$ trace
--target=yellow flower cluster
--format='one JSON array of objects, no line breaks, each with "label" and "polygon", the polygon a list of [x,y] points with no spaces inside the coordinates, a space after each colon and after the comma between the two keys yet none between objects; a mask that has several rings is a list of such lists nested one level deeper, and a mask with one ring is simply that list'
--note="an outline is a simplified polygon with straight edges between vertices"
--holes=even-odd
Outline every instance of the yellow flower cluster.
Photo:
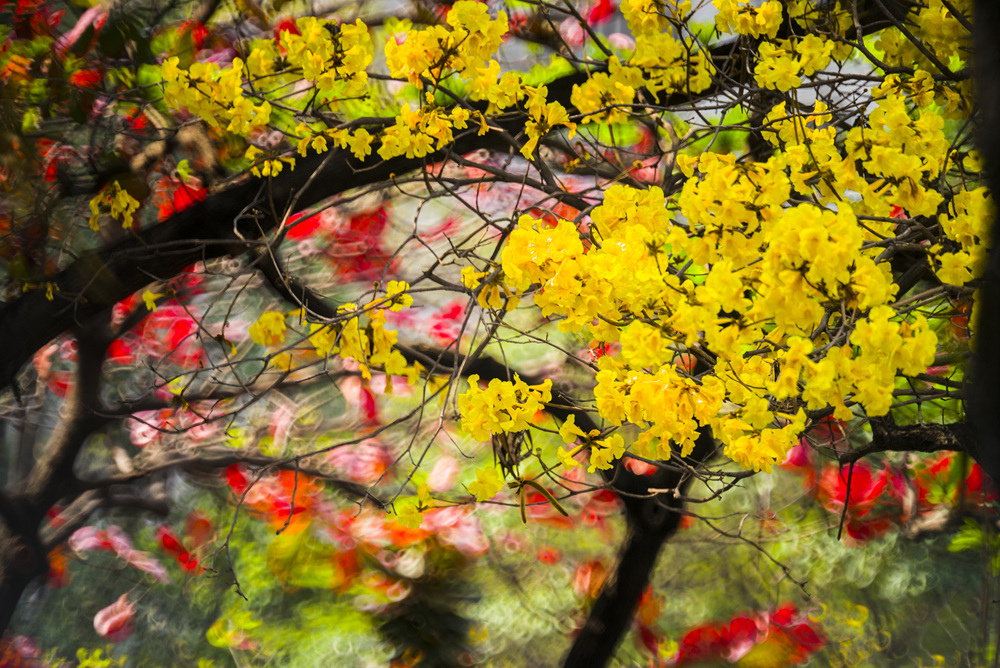
[{"label": "yellow flower cluster", "polygon": [[537,87],[525,87],[526,103],[528,118],[525,129],[528,140],[522,147],[520,152],[527,159],[531,159],[540,139],[558,126],[564,126],[569,128],[569,138],[573,137],[576,130],[576,123],[570,122],[568,113],[560,102],[546,102],[547,89],[544,85]]},{"label": "yellow flower cluster", "polygon": [[[397,341],[398,332],[386,328],[385,310],[375,308],[369,312],[353,315],[343,322],[332,325],[308,323],[309,331],[308,339],[318,356],[325,357],[336,355],[344,359],[353,360],[359,365],[363,378],[370,381],[372,368],[381,368],[386,374],[386,393],[392,393],[391,375],[406,376],[411,383],[415,382],[420,370],[419,364],[408,365],[401,352],[394,347]],[[337,310],[344,315],[356,312],[356,304],[344,304]]]},{"label": "yellow flower cluster", "polygon": [[637,68],[645,78],[645,86],[652,93],[663,91],[669,94],[676,92],[700,92],[710,88],[715,70],[714,66],[703,49],[696,44],[689,44],[676,39],[668,32],[637,35],[634,53],[628,61],[628,65]]},{"label": "yellow flower cluster", "polygon": [[832,4],[817,2],[817,0],[785,0],[783,4],[790,18],[801,26],[812,31],[834,32],[841,35],[854,25],[852,12],[849,3],[846,9],[839,0]]},{"label": "yellow flower cluster", "polygon": [[882,305],[872,310],[867,320],[858,323],[851,337],[851,343],[861,351],[853,360],[854,370],[854,400],[863,405],[870,416],[886,415],[891,405],[895,374],[897,370],[905,374],[913,374],[923,372],[933,360],[937,342],[936,337],[922,316],[917,316],[914,324],[894,322],[895,313],[890,307]]},{"label": "yellow flower cluster", "polygon": [[373,45],[367,26],[358,18],[354,24],[345,23],[341,25],[312,17],[297,18],[296,24],[301,34],[297,35],[290,31],[282,33],[282,46],[286,49],[285,58],[289,66],[300,70],[302,78],[313,83],[318,91],[324,94],[324,101],[353,96],[363,93],[368,83],[367,67],[373,62]]},{"label": "yellow flower cluster", "polygon": [[585,117],[583,122],[624,122],[627,118],[627,106],[634,101],[637,89],[643,87],[651,93],[700,92],[710,87],[715,69],[703,50],[680,41],[667,32],[644,32],[637,35],[634,50],[624,66],[617,56],[612,56],[607,62],[608,72],[596,72],[583,84],[574,86],[571,101]]},{"label": "yellow flower cluster", "polygon": [[489,105],[486,113],[491,116],[513,106],[523,98],[525,93],[520,74],[512,71],[501,73],[499,62],[491,59],[487,66],[477,69],[477,74],[471,81],[469,90],[470,98],[475,101],[487,101]]},{"label": "yellow flower cluster", "polygon": [[920,110],[916,119],[911,118],[904,96],[888,95],[877,102],[878,107],[869,114],[869,128],[854,127],[848,133],[844,144],[849,161],[861,160],[866,170],[880,178],[861,191],[867,204],[880,199],[887,202],[882,211],[888,212],[888,201],[903,208],[911,215],[934,216],[943,198],[936,190],[922,185],[935,180],[947,164],[949,141],[944,131],[944,119],[938,112],[927,108]]},{"label": "yellow flower cluster", "polygon": [[[927,0],[914,8],[907,17],[911,24],[911,32],[922,47],[917,47],[915,42],[899,31],[890,30],[882,31],[876,46],[885,52],[883,60],[889,65],[936,71],[936,67],[926,53],[932,53],[938,61],[947,65],[952,62],[958,65],[955,70],[960,70],[970,53],[964,46],[968,39],[968,28],[963,24],[972,14],[972,0]],[[955,16],[952,9],[962,17]]]},{"label": "yellow flower cluster", "polygon": [[[936,190],[926,186],[937,178],[946,165],[949,143],[944,131],[944,118],[932,108],[923,108],[912,117],[904,96],[890,94],[877,101],[877,107],[870,113],[868,126],[853,126],[843,138],[838,138],[825,106],[819,102],[811,112],[791,113],[782,101],[767,116],[764,133],[770,142],[781,150],[765,163],[786,173],[798,193],[815,198],[823,205],[850,206],[857,215],[888,217],[892,206],[900,206],[911,215],[935,215],[943,198]],[[885,223],[868,224],[871,230],[883,236],[893,235],[893,228]],[[859,161],[868,173],[879,178],[872,179],[860,174],[857,168]]]},{"label": "yellow flower cluster", "polygon": [[[338,107],[338,100],[362,94],[367,86],[367,69],[373,59],[373,45],[366,25],[358,19],[354,24],[340,25],[311,17],[302,17],[296,23],[301,35],[286,31],[282,33],[283,54],[273,40],[258,40],[245,61],[237,58],[226,68],[214,63],[195,62],[186,70],[180,69],[178,57],[167,58],[160,68],[163,83],[164,101],[168,106],[179,109],[184,108],[210,125],[241,136],[247,136],[271,123],[272,107],[266,97],[271,93],[285,95],[288,81],[304,79],[314,87],[320,99],[334,112]],[[252,95],[245,82],[252,78],[254,82]],[[279,166],[265,170],[271,173],[281,170]],[[278,62],[284,66],[281,72],[275,71]]]},{"label": "yellow flower cluster", "polygon": [[[862,229],[851,211],[845,208],[836,213],[810,204],[803,204],[786,210],[781,220],[769,228],[763,236],[767,247],[763,255],[759,290],[760,296],[749,316],[773,319],[779,334],[787,331],[806,335],[817,327],[823,315],[825,303],[841,301],[851,291],[848,306],[866,308],[882,303],[891,295],[891,277],[880,272],[871,259],[861,254],[863,238]],[[855,283],[851,272],[861,269],[861,280]]]},{"label": "yellow flower cluster", "polygon": [[124,229],[131,229],[133,222],[133,215],[140,205],[139,201],[132,197],[126,190],[122,189],[118,181],[113,181],[102,189],[99,193],[92,198],[89,203],[91,214],[89,221],[89,227],[94,231],[98,231],[99,227],[98,221],[102,210],[107,210],[113,219],[120,220]]},{"label": "yellow flower cluster", "polygon": [[961,250],[954,252],[943,252],[940,244],[931,249],[937,256],[941,266],[935,270],[937,275],[943,282],[955,285],[963,285],[974,277],[981,275],[985,269],[990,238],[990,221],[995,217],[991,198],[985,186],[956,194],[950,203],[951,211],[947,214],[939,214],[938,220],[947,237],[960,245]]},{"label": "yellow flower cluster", "polygon": [[634,445],[638,454],[652,458],[669,459],[672,453],[672,444],[676,445],[682,455],[690,454],[699,434],[698,427],[712,423],[722,407],[725,396],[724,386],[717,378],[708,377],[701,383],[683,375],[671,364],[662,365],[653,373],[635,370],[611,357],[603,357],[600,361],[594,393],[599,414],[610,423],[617,425],[625,421],[635,424],[651,424],[637,438]]},{"label": "yellow flower cluster", "polygon": [[592,447],[591,451],[589,471],[593,473],[597,470],[603,470],[610,469],[613,465],[614,461],[621,458],[625,452],[625,446],[623,438],[620,434],[615,433],[607,438],[595,442]]},{"label": "yellow flower cluster", "polygon": [[803,37],[762,43],[759,48],[760,57],[755,68],[755,76],[759,84],[766,88],[785,92],[802,84],[801,75],[810,76],[827,65],[833,53],[835,44],[829,40],[815,35],[807,35]]},{"label": "yellow flower cluster", "polygon": [[[950,181],[941,176],[962,154],[952,154],[945,123],[966,105],[959,85],[930,75],[942,68],[890,29],[873,48],[885,51],[885,62],[913,72],[889,76],[874,91],[862,122],[838,125],[823,103],[805,104],[793,93],[771,108],[759,130],[774,149],[755,162],[747,155],[705,153],[675,159],[685,183],[669,202],[659,188],[607,187],[602,202],[578,222],[521,217],[505,242],[498,265],[464,268],[461,279],[483,308],[503,309],[528,294],[544,316],[557,318],[561,330],[604,342],[620,342],[620,354],[600,358],[594,395],[598,414],[607,424],[640,426],[632,448],[637,455],[661,459],[691,452],[702,428],[710,427],[733,460],[748,468],[768,470],[782,459],[806,426],[805,411],[832,410],[837,419],[850,419],[858,409],[873,417],[889,411],[897,374],[918,374],[932,362],[937,339],[924,317],[900,312],[885,241],[903,233],[927,254],[942,282],[963,286],[982,271],[988,247],[989,196],[973,182],[942,208]],[[636,41],[571,91],[578,118],[519,73],[503,71],[495,56],[508,30],[506,13],[492,17],[483,3],[457,0],[442,24],[390,34],[385,49],[387,70],[421,91],[417,103],[403,102],[391,126],[349,129],[296,119],[299,155],[340,146],[362,160],[376,149],[380,158],[421,158],[443,149],[471,124],[488,133],[489,117],[516,108],[526,114],[520,154],[531,161],[550,132],[573,135],[580,123],[628,123],[641,88],[658,97],[709,89],[715,73],[703,47],[680,38],[674,27],[692,11],[687,0],[624,0],[620,6]],[[289,84],[289,76],[308,80],[322,103],[335,110],[339,101],[364,94],[373,43],[362,22],[341,26],[304,18],[297,23],[301,35],[284,34],[280,45],[265,41],[227,68],[197,63],[182,72],[173,58],[163,65],[165,98],[223,129],[245,135],[273,122],[268,96]],[[852,52],[849,44],[828,37],[852,28],[851,13],[835,1],[819,12],[811,0],[713,0],[717,30],[760,39],[754,75],[759,86],[785,93]],[[356,360],[366,378],[376,366],[390,374],[416,374],[395,347],[396,333],[385,328],[385,311],[410,305],[405,284],[389,284],[387,295],[364,306],[343,306],[336,324],[307,324],[306,338],[315,354]],[[481,389],[475,376],[458,400],[464,429],[475,439],[526,429],[551,398],[551,382],[531,387],[515,376],[514,382],[494,380]],[[940,61],[957,68],[965,61],[957,39],[965,30],[947,8],[969,2],[929,0],[912,14],[914,29]],[[562,465],[575,467],[574,453],[590,448],[590,471],[609,468],[627,449],[618,433],[583,433],[568,419],[558,432],[566,443],[584,439],[574,451],[558,450]],[[251,339],[265,346],[285,341],[285,316],[270,311],[251,327]],[[295,161],[251,146],[245,154],[260,175],[271,176]],[[481,501],[494,496],[503,484],[495,469],[482,469],[468,489]],[[915,217],[935,220],[943,235],[936,246],[920,245]],[[695,374],[676,367],[675,358],[686,351],[704,362],[715,356],[715,368]],[[439,97],[448,91],[484,105],[485,114],[461,103],[446,108]],[[787,38],[775,37],[786,18],[793,29]]]},{"label": "yellow flower cluster", "polygon": [[765,35],[771,38],[775,38],[782,21],[782,14],[781,3],[777,0],[769,0],[756,7],[750,4],[748,0],[713,0],[713,5],[718,11],[715,20],[717,29],[721,32],[727,32],[754,37]]},{"label": "yellow flower cluster", "polygon": [[382,143],[377,153],[385,160],[402,154],[409,158],[426,156],[433,151],[441,149],[453,140],[453,128],[464,129],[471,115],[468,110],[460,107],[452,108],[450,112],[442,108],[426,105],[415,110],[408,104],[403,104],[395,123],[384,131],[381,136]]},{"label": "yellow flower cluster", "polygon": [[686,245],[692,260],[698,264],[713,262],[725,257],[738,267],[751,262],[759,257],[761,226],[780,218],[791,191],[786,174],[777,161],[738,164],[734,155],[706,153],[696,160],[700,178],[695,177],[695,159],[678,158],[678,165],[687,178],[677,201],[681,212],[692,227],[702,231],[701,239],[693,239]]},{"label": "yellow flower cluster", "polygon": [[294,169],[295,159],[287,156],[280,156],[273,159],[257,160],[265,153],[255,145],[251,144],[245,152],[245,157],[251,164],[251,171],[255,176],[271,177],[275,176],[283,170],[285,164],[288,164],[291,169]]},{"label": "yellow flower cluster", "polygon": [[623,66],[617,56],[612,56],[608,62],[609,73],[596,72],[583,85],[574,85],[570,101],[585,116],[582,122],[599,122],[618,123],[627,121],[627,111],[621,107],[634,101],[636,89],[644,84],[641,71],[637,68]]},{"label": "yellow flower cluster", "polygon": [[248,332],[253,342],[259,345],[266,346],[276,345],[284,342],[287,328],[284,314],[273,311],[265,311],[249,328]]},{"label": "yellow flower cluster", "polygon": [[[477,271],[475,267],[465,267],[460,274],[464,285],[473,290],[479,289],[476,294],[477,302],[482,309],[515,309],[519,303],[519,298],[504,282],[503,272]],[[483,279],[488,279],[484,286]]]},{"label": "yellow flower cluster", "polygon": [[642,35],[659,34],[671,28],[670,19],[682,21],[691,13],[692,3],[688,0],[623,0],[619,6],[633,36],[637,38]]},{"label": "yellow flower cluster", "polygon": [[476,470],[477,479],[467,485],[468,490],[471,494],[475,495],[478,502],[484,502],[494,497],[503,487],[503,479],[497,471],[495,467],[489,466],[481,467]]},{"label": "yellow flower cluster", "polygon": [[270,120],[272,108],[269,102],[264,100],[257,104],[253,98],[244,95],[243,82],[245,65],[241,59],[235,58],[229,67],[222,68],[216,63],[195,62],[185,71],[178,67],[179,59],[171,56],[161,66],[165,104],[176,109],[185,108],[211,126],[224,129],[229,132],[244,136],[267,125]]},{"label": "yellow flower cluster", "polygon": [[482,69],[487,68],[492,55],[499,47],[508,30],[507,15],[501,11],[495,20],[490,17],[486,5],[470,0],[458,0],[448,13],[447,25],[435,25],[423,30],[408,31],[402,39],[390,38],[385,49],[386,61],[390,74],[395,77],[405,78],[412,84],[422,89],[425,81],[439,83],[452,72],[467,80],[476,79]]},{"label": "yellow flower cluster", "polygon": [[[922,316],[903,323],[888,304],[896,290],[886,263],[875,264],[878,247],[866,247],[876,234],[861,225],[850,207],[785,206],[791,193],[785,156],[777,155],[766,163],[740,165],[730,156],[703,154],[697,164],[681,161],[689,178],[677,202],[687,225],[673,222],[661,190],[611,186],[602,204],[592,211],[587,244],[578,226],[563,220],[552,225],[524,216],[509,237],[501,259],[504,276],[514,291],[533,290],[534,303],[547,315],[562,316],[560,328],[604,341],[620,340],[621,354],[600,359],[595,396],[598,414],[610,424],[646,424],[632,447],[643,457],[667,458],[674,444],[683,453],[691,452],[701,426],[710,426],[732,458],[748,468],[769,469],[796,441],[805,424],[805,409],[833,408],[840,419],[850,419],[849,400],[862,405],[870,416],[887,412],[896,372],[917,373],[932,363],[937,339]],[[703,341],[717,358],[714,374],[695,380],[673,366],[675,353]],[[824,319],[846,311],[856,323],[848,345],[834,346],[827,333],[817,334]],[[602,468],[621,454],[591,445],[592,466]],[[834,327],[851,326],[838,315]],[[691,264],[685,276],[675,268]],[[561,459],[570,466],[571,452]]]},{"label": "yellow flower cluster", "polygon": [[[308,331],[306,339],[315,355],[325,358],[336,355],[344,359],[354,360],[359,366],[363,377],[370,381],[372,368],[381,368],[386,375],[386,392],[392,393],[391,376],[405,376],[411,384],[416,381],[422,367],[418,364],[409,365],[400,351],[395,348],[398,332],[386,328],[385,306],[395,312],[412,305],[413,299],[407,292],[409,285],[402,281],[390,281],[386,288],[386,295],[367,304],[364,309],[358,309],[354,303],[340,306],[337,312],[345,318],[334,324],[323,324],[304,321]],[[285,314],[266,310],[249,328],[248,332],[252,340],[259,345],[272,346],[285,343],[287,328]]]},{"label": "yellow flower cluster", "polygon": [[895,73],[888,75],[873,92],[873,97],[886,97],[892,95],[904,96],[918,108],[925,108],[935,104],[942,104],[946,106],[942,114],[947,118],[956,118],[969,109],[963,107],[967,104],[958,90],[944,82],[935,81],[932,75],[928,71],[918,69],[911,75],[906,75]]},{"label": "yellow flower cluster", "polygon": [[469,390],[458,396],[458,404],[462,417],[462,428],[474,439],[480,441],[490,440],[492,434],[524,431],[529,427],[536,414],[551,400],[551,379],[539,385],[528,385],[515,374],[513,383],[493,378],[485,389],[478,386],[479,375],[469,376]]}]

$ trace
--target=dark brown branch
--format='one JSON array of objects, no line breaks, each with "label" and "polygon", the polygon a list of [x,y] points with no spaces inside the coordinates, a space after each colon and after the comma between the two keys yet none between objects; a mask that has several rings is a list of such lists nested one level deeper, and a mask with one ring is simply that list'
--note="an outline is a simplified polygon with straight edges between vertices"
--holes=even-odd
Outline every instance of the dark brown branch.
[{"label": "dark brown branch", "polygon": [[873,439],[869,444],[838,456],[841,465],[857,461],[868,455],[883,452],[921,452],[930,453],[944,451],[955,451],[973,453],[976,448],[972,429],[964,423],[907,425],[901,426],[881,426],[872,422]]}]

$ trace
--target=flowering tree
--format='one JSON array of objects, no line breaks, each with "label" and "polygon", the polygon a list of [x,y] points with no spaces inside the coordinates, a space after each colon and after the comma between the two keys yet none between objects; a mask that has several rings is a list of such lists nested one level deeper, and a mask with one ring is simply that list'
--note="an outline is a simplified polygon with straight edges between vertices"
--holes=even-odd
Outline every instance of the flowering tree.
[{"label": "flowering tree", "polygon": [[[572,515],[602,519],[620,507],[627,521],[617,567],[607,578],[579,569],[578,588],[590,606],[565,658],[566,665],[604,664],[634,621],[655,661],[803,661],[825,644],[822,630],[790,604],[744,613],[726,624],[696,627],[673,649],[654,630],[660,604],[647,586],[661,548],[703,501],[717,499],[781,465],[793,472],[851,541],[870,541],[901,525],[918,534],[971,516],[955,548],[989,543],[989,484],[968,457],[992,466],[964,421],[964,370],[988,248],[992,206],[973,141],[969,3],[786,1],[571,3],[416,3],[402,19],[351,6],[313,16],[293,3],[116,3],[81,7],[23,0],[4,3],[2,186],[4,302],[0,315],[0,381],[6,390],[7,478],[0,506],[0,626],[7,626],[28,584],[47,572],[56,584],[66,558],[108,558],[166,583],[172,573],[221,574],[242,594],[240,513],[269,524],[266,569],[283,585],[362,596],[401,665],[432,657],[450,666],[469,651],[470,623],[441,602],[462,597],[447,575],[489,553],[491,509],[512,506],[507,516],[558,526]],[[139,602],[127,593],[108,599],[93,621],[97,634],[114,641],[130,636]],[[212,624],[207,637],[218,648],[259,648],[252,617],[234,612]],[[172,518],[151,535],[124,532],[108,520],[118,509],[141,509]],[[194,482],[233,503],[215,518],[178,492]],[[437,635],[413,632],[430,618]]]}]

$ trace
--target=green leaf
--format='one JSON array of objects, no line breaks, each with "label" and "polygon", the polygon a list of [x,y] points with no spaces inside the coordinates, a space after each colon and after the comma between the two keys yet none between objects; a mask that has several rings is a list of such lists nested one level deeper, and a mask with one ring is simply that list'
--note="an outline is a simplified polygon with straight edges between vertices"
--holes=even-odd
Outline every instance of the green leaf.
[{"label": "green leaf", "polygon": [[979,524],[973,518],[966,518],[962,528],[953,537],[947,549],[952,552],[957,552],[980,547],[984,544],[985,535]]}]

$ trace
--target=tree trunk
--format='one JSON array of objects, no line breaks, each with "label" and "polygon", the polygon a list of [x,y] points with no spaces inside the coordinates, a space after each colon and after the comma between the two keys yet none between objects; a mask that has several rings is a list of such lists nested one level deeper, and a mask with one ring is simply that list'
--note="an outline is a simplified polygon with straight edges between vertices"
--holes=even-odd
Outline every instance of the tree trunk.
[{"label": "tree trunk", "polygon": [[[606,665],[632,622],[635,610],[650,580],[650,576],[666,538],[673,533],[679,523],[680,515],[672,510],[658,506],[655,511],[664,515],[662,527],[642,526],[638,523],[630,523],[628,534],[614,573],[606,583],[590,612],[586,621],[564,661],[564,668],[592,668]],[[656,504],[655,500],[649,499],[646,504]]]},{"label": "tree trunk", "polygon": [[13,532],[4,522],[0,521],[0,636],[7,629],[24,591],[34,578],[46,573],[49,567],[47,559],[39,542],[26,539],[23,535]]}]

